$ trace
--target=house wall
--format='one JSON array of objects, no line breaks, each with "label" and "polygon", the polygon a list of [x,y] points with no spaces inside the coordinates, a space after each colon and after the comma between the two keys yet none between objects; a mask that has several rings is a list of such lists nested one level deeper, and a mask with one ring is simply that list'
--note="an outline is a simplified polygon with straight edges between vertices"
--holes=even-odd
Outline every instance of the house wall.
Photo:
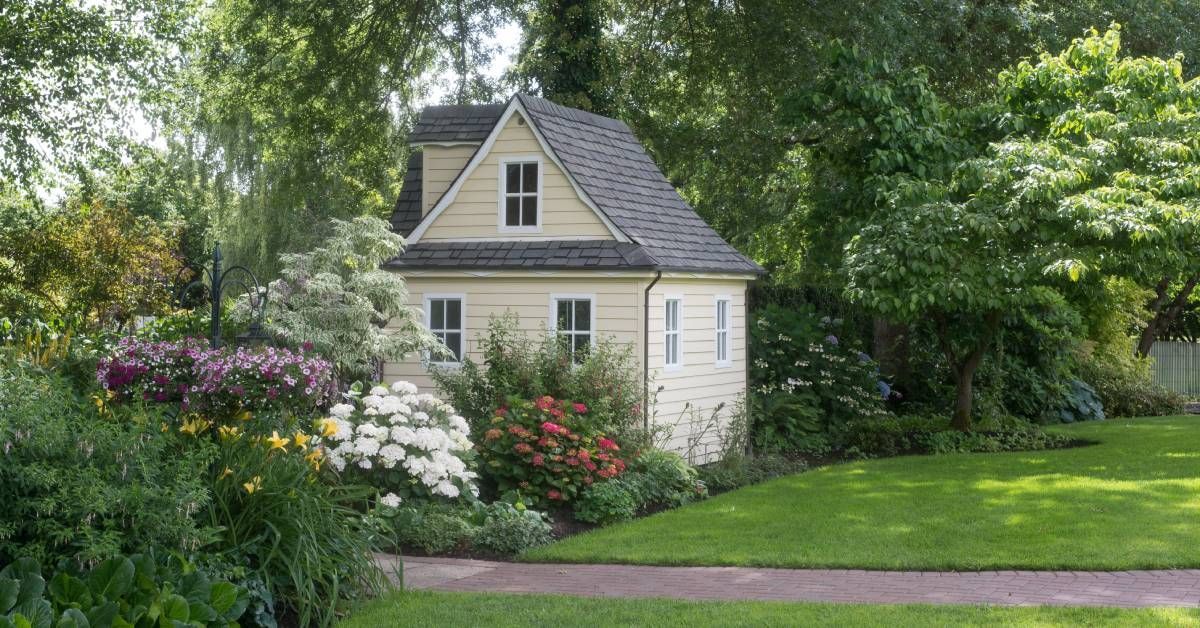
[{"label": "house wall", "polygon": [[[567,178],[542,149],[528,124],[519,124],[520,114],[513,114],[503,127],[487,155],[467,177],[452,203],[434,221],[419,240],[426,242],[478,238],[502,240],[517,237],[524,239],[538,238],[551,239],[613,239],[612,234],[592,210],[578,196]],[[542,163],[542,230],[537,233],[504,233],[499,230],[500,187],[500,162],[505,156],[522,156],[539,155]],[[453,179],[457,172],[449,173],[443,167],[451,167],[450,155],[434,169],[430,153],[426,153],[425,162],[426,171],[423,191],[427,208],[431,208],[451,182],[436,187],[445,175]]]},{"label": "house wall", "polygon": [[422,175],[422,216],[426,215],[449,187],[455,178],[467,163],[476,150],[477,145],[456,145],[452,146],[424,145],[421,150],[423,154]]},{"label": "house wall", "polygon": [[[423,310],[425,294],[436,293],[465,295],[466,334],[466,355],[477,362],[481,362],[480,341],[487,328],[490,318],[511,311],[519,317],[519,327],[538,339],[550,323],[550,300],[552,294],[594,294],[596,329],[600,335],[629,346],[640,364],[641,316],[641,278],[627,275],[614,277],[561,273],[538,276],[529,274],[521,275],[510,273],[481,276],[423,276],[412,274],[406,276],[411,304]],[[384,365],[384,381],[391,382],[400,379],[411,381],[423,390],[434,392],[435,387],[419,357],[415,355],[403,361]]]},{"label": "house wall", "polygon": [[[649,341],[648,359],[650,367],[652,396],[656,396],[653,419],[656,424],[670,426],[669,448],[689,455],[694,463],[706,462],[717,458],[721,452],[721,437],[727,431],[737,405],[746,390],[746,279],[695,278],[664,276],[650,294]],[[664,315],[666,297],[681,297],[681,366],[676,370],[664,369],[665,352]],[[728,296],[730,300],[730,363],[726,366],[716,365],[716,296]]]},{"label": "house wall", "polygon": [[[696,463],[712,461],[722,452],[720,439],[727,429],[737,403],[746,390],[746,329],[745,296],[747,279],[717,276],[699,277],[665,274],[650,291],[649,354],[653,422],[669,427],[667,447],[689,456]],[[629,346],[639,368],[642,360],[645,291],[653,279],[652,275],[551,272],[541,274],[506,272],[480,274],[407,272],[410,302],[423,310],[426,293],[465,294],[466,351],[469,358],[481,362],[479,347],[490,317],[510,311],[519,316],[519,327],[537,338],[549,324],[551,294],[594,294],[597,333]],[[664,371],[664,300],[668,294],[682,297],[682,365],[678,370]],[[730,297],[730,365],[718,367],[715,358],[715,300],[718,295]],[[425,391],[436,392],[436,388],[417,355],[406,360],[384,365],[385,382],[409,380]]]}]

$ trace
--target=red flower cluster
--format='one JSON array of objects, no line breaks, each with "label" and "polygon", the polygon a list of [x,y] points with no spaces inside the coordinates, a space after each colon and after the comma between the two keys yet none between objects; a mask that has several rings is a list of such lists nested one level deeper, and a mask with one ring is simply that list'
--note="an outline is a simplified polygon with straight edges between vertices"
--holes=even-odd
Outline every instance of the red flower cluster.
[{"label": "red flower cluster", "polygon": [[492,419],[493,427],[485,432],[483,441],[479,446],[491,474],[497,481],[501,490],[519,490],[531,501],[541,505],[570,501],[583,488],[595,482],[616,477],[625,471],[627,465],[616,454],[621,448],[614,441],[595,429],[585,417],[588,408],[583,404],[557,400],[549,396],[543,396],[529,401],[511,400],[509,404],[496,410]]}]

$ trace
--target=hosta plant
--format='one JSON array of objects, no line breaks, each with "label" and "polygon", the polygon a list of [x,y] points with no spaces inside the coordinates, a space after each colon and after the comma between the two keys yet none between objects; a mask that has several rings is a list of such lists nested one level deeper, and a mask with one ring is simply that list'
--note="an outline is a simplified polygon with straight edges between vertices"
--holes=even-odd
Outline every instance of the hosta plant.
[{"label": "hosta plant", "polygon": [[496,410],[490,421],[492,426],[485,433],[481,449],[486,471],[496,482],[500,491],[518,493],[537,506],[568,502],[575,498],[583,488],[595,482],[617,477],[625,471],[626,465],[620,454],[620,446],[600,431],[586,417],[588,410],[584,404],[573,403],[544,396],[532,401],[511,399],[509,404]]},{"label": "hosta plant", "polygon": [[320,441],[329,465],[348,479],[373,486],[383,494],[382,503],[393,507],[410,498],[456,498],[464,494],[477,495],[476,474],[472,469],[475,452],[468,435],[469,428],[465,419],[456,413],[454,408],[430,394],[418,394],[415,384],[399,381],[389,387],[374,386],[361,398],[351,394],[349,402],[332,406],[329,418],[322,421]]}]

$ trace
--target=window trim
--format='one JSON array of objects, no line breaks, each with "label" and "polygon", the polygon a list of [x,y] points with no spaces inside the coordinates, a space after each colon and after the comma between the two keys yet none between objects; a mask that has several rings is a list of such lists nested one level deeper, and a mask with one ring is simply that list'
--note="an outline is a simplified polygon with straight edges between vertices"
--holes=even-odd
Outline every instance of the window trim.
[{"label": "window trim", "polygon": [[[714,364],[716,368],[727,368],[732,366],[732,300],[730,295],[715,295],[714,300]],[[725,358],[721,360],[720,351],[720,337],[723,331],[725,335]],[[725,307],[725,329],[720,328],[720,310],[723,303]]]},{"label": "window trim", "polygon": [[467,301],[465,293],[429,293],[423,295],[424,313],[424,321],[427,330],[433,333],[431,325],[431,301],[436,300],[458,300],[460,304],[460,329],[456,330],[460,333],[460,357],[459,361],[447,360],[434,360],[429,352],[425,352],[424,361],[429,365],[443,367],[460,367],[467,354]]},{"label": "window trim", "polygon": [[[498,187],[497,192],[497,227],[499,233],[543,233],[543,223],[544,196],[543,191],[544,165],[542,156],[535,154],[527,155],[506,155],[499,159],[497,178]],[[537,163],[537,177],[536,196],[537,204],[535,225],[529,226],[510,226],[506,224],[506,200],[510,195],[506,189],[507,182],[506,177],[507,166],[511,164],[524,164],[527,163]],[[528,196],[528,193],[517,193],[510,196]]]},{"label": "window trim", "polygon": [[[663,368],[665,372],[673,372],[682,370],[684,363],[684,345],[683,341],[684,319],[684,303],[682,294],[664,294],[663,303]],[[677,302],[677,326],[675,330],[668,330],[667,319],[668,303],[672,301]],[[676,336],[677,362],[673,363],[668,362],[669,356],[667,340],[670,335]]]},{"label": "window trim", "polygon": [[[596,319],[597,301],[595,293],[552,293],[549,298],[548,311],[548,329],[558,338],[557,317],[557,310],[558,302],[564,300],[589,300],[590,304],[589,311],[589,346],[594,348],[596,344],[598,331],[596,327]],[[580,333],[574,331],[570,333]]]}]

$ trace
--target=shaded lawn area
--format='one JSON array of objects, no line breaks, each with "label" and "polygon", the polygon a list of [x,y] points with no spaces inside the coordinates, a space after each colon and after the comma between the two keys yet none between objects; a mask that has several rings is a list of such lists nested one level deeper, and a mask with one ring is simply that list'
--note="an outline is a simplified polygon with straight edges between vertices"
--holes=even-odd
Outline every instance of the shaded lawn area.
[{"label": "shaded lawn area", "polygon": [[484,594],[415,591],[392,594],[364,605],[340,626],[370,628],[382,626],[556,626],[613,625],[668,626],[886,625],[893,626],[1057,626],[1110,625],[1135,626],[1200,626],[1200,611],[1193,609],[1143,609],[889,605],[852,605],[769,602],[697,602],[657,599],[602,599],[547,595]]},{"label": "shaded lawn area", "polygon": [[1098,445],[1053,451],[904,457],[836,465],[730,492],[698,504],[575,536],[526,554],[525,560],[553,562],[598,562],[673,565],[732,565],[923,570],[1051,569],[1106,570],[1200,567],[1200,419],[1189,416],[1106,421],[1053,428],[1078,438],[1100,441]]}]

